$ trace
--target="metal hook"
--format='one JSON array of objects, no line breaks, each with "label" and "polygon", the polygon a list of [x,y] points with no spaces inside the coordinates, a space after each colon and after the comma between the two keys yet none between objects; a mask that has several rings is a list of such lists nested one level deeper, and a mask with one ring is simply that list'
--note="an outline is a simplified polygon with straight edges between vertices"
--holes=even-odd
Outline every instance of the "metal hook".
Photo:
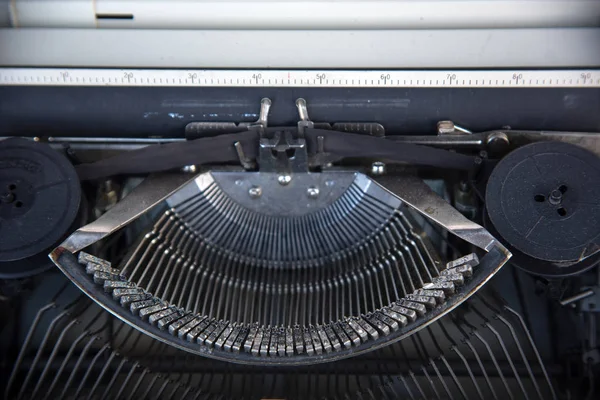
[{"label": "metal hook", "polygon": [[256,164],[255,161],[247,157],[244,152],[242,144],[238,141],[237,140],[234,144],[239,160],[244,169],[249,170],[256,168]]},{"label": "metal hook", "polygon": [[258,120],[250,125],[247,129],[256,129],[260,132],[261,136],[265,134],[265,130],[268,126],[268,117],[269,113],[272,103],[269,98],[263,98],[261,101],[259,116]]},{"label": "metal hook", "polygon": [[314,128],[314,123],[310,120],[308,115],[307,108],[306,100],[302,98],[298,98],[296,101],[296,106],[298,110],[300,121],[298,121],[298,131],[299,137],[304,137],[304,130],[307,128],[311,129]]}]

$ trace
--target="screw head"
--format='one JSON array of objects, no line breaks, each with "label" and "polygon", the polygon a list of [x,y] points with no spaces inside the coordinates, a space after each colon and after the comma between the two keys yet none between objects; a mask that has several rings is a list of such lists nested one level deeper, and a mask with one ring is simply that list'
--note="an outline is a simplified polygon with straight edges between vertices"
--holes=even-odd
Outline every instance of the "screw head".
[{"label": "screw head", "polygon": [[372,175],[383,175],[385,172],[385,164],[382,162],[374,162],[371,167],[371,171]]},{"label": "screw head", "polygon": [[197,171],[197,167],[194,165],[187,165],[182,168],[182,172],[187,173],[196,173]]},{"label": "screw head", "polygon": [[316,187],[309,187],[307,190],[307,194],[309,198],[317,198],[319,194],[319,189]]},{"label": "screw head", "polygon": [[248,193],[251,198],[258,198],[262,195],[262,191],[261,187],[257,186],[254,186],[249,189]]},{"label": "screw head", "polygon": [[292,178],[290,175],[280,175],[279,177],[278,175],[278,180],[279,184],[283,185],[283,186],[287,185],[291,182]]},{"label": "screw head", "polygon": [[437,124],[438,135],[453,134],[455,133],[455,126],[453,122],[454,121],[439,121]]}]

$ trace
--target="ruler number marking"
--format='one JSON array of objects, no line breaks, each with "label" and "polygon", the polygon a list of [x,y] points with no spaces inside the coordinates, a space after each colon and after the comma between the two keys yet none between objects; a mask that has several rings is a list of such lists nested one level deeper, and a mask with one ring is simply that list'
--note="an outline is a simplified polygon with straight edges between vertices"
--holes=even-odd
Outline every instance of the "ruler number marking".
[{"label": "ruler number marking", "polygon": [[[514,73],[512,76],[512,80],[514,80],[518,86],[520,79],[522,83],[523,81],[523,74],[521,73]],[[509,84],[511,83],[509,80]]]},{"label": "ruler number marking", "polygon": [[590,81],[591,79],[591,73],[587,72],[589,73],[582,73],[581,75],[581,79],[583,79],[583,83],[585,84],[589,78]]},{"label": "ruler number marking", "polygon": [[257,86],[258,84],[260,79],[261,81],[262,79],[262,74],[258,73],[256,73],[252,75],[252,78],[255,82]]}]

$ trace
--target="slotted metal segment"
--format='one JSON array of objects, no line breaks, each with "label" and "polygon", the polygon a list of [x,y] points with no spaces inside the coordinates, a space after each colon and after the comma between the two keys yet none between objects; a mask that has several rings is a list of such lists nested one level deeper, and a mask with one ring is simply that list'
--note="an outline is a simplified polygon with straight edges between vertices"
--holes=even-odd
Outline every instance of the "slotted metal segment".
[{"label": "slotted metal segment", "polygon": [[[277,177],[270,174],[212,172],[201,175],[166,200],[170,207],[141,239],[119,270],[105,262],[83,254],[79,259],[96,280],[99,272],[107,273],[101,283],[133,313],[183,340],[211,349],[230,352],[239,351],[263,358],[329,354],[387,336],[420,317],[446,298],[441,289],[421,290],[426,283],[459,285],[464,281],[457,267],[448,274],[430,245],[416,230],[400,201],[362,175],[350,171],[327,174],[298,174],[291,183],[275,184]],[[300,199],[308,188],[317,188],[322,198],[310,196]],[[262,198],[246,193],[246,189],[261,187]],[[288,205],[272,205],[274,200]]]},{"label": "slotted metal segment", "polygon": [[[474,254],[445,265],[412,219],[413,203],[408,208],[399,197],[363,174],[343,170],[317,173],[295,173],[282,179],[278,173],[264,172],[254,173],[226,171],[200,174],[164,199],[168,208],[140,238],[119,266],[80,252],[78,260],[67,248],[59,247],[51,255],[56,264],[85,292],[115,315],[144,332],[176,347],[211,357],[252,364],[307,364],[345,357],[375,349],[409,335],[443,315],[477,290],[509,257],[484,229],[465,219],[447,204],[428,197],[424,203],[439,204],[440,219],[454,227],[458,222],[486,241],[488,253],[480,262]],[[119,226],[122,216],[114,214],[103,219],[112,222],[101,229],[107,233]],[[77,243],[87,232],[85,226],[66,241]]]}]

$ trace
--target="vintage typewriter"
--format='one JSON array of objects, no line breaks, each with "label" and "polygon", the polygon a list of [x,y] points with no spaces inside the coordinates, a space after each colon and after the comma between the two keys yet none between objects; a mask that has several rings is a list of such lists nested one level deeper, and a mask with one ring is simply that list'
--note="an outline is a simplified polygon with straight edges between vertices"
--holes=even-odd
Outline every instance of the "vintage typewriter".
[{"label": "vintage typewriter", "polygon": [[476,399],[595,399],[600,359],[596,318],[600,305],[600,74],[600,3],[589,1],[523,1],[518,10],[508,1],[265,2],[105,1],[0,1],[0,197],[0,243],[1,389],[6,399]]}]

